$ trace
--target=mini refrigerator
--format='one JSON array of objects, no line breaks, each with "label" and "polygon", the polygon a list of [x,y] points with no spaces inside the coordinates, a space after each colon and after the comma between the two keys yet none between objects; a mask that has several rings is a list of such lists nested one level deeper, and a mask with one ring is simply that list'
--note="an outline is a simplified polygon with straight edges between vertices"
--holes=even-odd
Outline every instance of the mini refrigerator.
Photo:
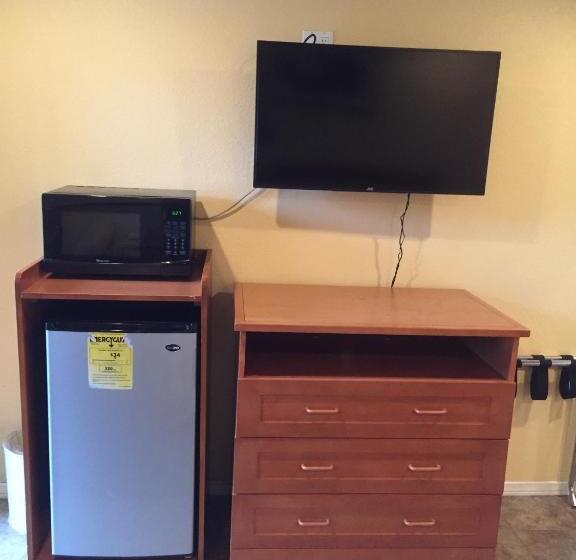
[{"label": "mini refrigerator", "polygon": [[49,445],[52,554],[56,556],[107,558],[190,556],[194,553],[195,541],[197,347],[197,328],[191,323],[55,323],[46,324]]}]

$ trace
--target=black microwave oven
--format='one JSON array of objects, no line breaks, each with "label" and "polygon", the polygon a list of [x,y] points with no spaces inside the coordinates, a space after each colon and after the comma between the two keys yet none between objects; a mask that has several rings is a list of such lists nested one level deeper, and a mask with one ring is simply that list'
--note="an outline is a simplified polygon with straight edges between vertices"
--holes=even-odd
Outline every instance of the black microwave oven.
[{"label": "black microwave oven", "polygon": [[166,276],[190,276],[193,267],[192,240],[195,192],[188,190],[176,190],[74,186],[67,186],[42,194],[42,201],[44,252],[43,269],[52,273],[84,275]]}]

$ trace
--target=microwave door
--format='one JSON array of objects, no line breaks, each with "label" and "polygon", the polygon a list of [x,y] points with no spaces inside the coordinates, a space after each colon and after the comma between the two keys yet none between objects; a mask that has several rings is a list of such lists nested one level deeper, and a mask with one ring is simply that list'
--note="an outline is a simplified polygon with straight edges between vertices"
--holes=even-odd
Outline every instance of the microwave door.
[{"label": "microwave door", "polygon": [[119,212],[66,210],[61,213],[62,237],[61,251],[64,258],[91,258],[97,261],[116,262],[136,261],[142,259],[143,253],[142,217],[140,213],[134,212]]}]

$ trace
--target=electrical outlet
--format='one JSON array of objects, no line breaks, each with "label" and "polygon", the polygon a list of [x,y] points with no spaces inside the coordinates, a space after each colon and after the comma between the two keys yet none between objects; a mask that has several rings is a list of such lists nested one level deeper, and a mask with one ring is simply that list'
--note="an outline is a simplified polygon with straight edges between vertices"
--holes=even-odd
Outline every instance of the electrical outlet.
[{"label": "electrical outlet", "polygon": [[[313,33],[316,37],[316,44],[333,44],[333,31],[302,31],[302,42]],[[307,42],[313,43],[312,38]]]}]

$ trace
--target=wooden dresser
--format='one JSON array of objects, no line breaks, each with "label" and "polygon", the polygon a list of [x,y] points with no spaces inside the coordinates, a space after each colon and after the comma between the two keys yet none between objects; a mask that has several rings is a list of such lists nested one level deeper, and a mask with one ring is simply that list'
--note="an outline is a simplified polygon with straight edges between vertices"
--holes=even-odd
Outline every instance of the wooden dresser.
[{"label": "wooden dresser", "polygon": [[515,389],[514,376],[519,337],[528,336],[530,331],[464,290],[389,289],[284,285],[240,284],[235,291],[235,327],[239,334],[238,393],[232,521],[231,560],[494,560]]}]

